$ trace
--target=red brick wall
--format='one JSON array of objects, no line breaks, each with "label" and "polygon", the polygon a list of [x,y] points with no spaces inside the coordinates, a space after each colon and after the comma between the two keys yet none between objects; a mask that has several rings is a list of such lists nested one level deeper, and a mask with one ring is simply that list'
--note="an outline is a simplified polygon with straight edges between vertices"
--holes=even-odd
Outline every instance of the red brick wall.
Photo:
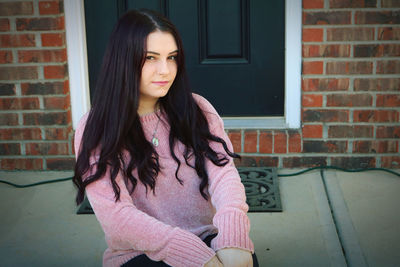
[{"label": "red brick wall", "polygon": [[68,84],[64,18],[62,1],[18,1],[0,2],[0,169],[5,170],[25,169],[30,170],[56,170],[71,169],[74,162],[73,153],[71,145],[72,137],[72,128],[70,108],[70,100]]},{"label": "red brick wall", "polygon": [[[298,130],[232,130],[228,132],[235,149],[244,158],[237,164],[249,166],[306,167],[324,164],[351,168],[370,167],[400,168],[399,144],[400,128],[400,1],[393,0],[303,0],[303,63],[302,86],[302,128]],[[66,58],[64,21],[62,1],[19,1],[0,2],[0,169],[25,169],[34,170],[73,169],[72,133]]]},{"label": "red brick wall", "polygon": [[322,164],[339,166],[349,168],[372,167],[400,168],[399,144],[400,130],[399,112],[400,106],[400,0],[303,0],[302,93],[302,130],[246,130],[228,131],[236,150],[244,157],[239,165],[290,167],[307,167]]}]

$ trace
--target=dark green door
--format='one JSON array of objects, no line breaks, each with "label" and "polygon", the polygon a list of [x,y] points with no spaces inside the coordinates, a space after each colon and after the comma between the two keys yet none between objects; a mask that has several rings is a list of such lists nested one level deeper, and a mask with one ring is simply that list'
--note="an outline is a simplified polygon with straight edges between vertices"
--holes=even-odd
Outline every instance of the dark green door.
[{"label": "dark green door", "polygon": [[280,0],[143,0],[118,0],[85,0],[85,7],[90,86],[93,91],[95,82],[108,37],[118,17],[126,11],[135,8],[147,8],[156,10],[167,16],[177,27],[182,36],[187,62],[187,66],[193,91],[205,96],[215,107],[222,116],[233,116],[237,117],[248,116],[283,116],[284,112],[284,1]]}]

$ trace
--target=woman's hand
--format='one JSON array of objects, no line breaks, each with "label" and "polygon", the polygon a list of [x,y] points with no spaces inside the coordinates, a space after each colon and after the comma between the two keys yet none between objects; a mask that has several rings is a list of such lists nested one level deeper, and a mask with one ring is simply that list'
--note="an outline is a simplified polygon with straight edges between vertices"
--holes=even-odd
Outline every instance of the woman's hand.
[{"label": "woman's hand", "polygon": [[217,254],[216,252],[218,258],[222,263],[224,267],[253,267],[253,261],[251,252],[237,248],[224,248],[222,249],[217,251]]},{"label": "woman's hand", "polygon": [[219,260],[217,256],[215,256],[209,260],[204,266],[205,267],[224,267],[220,260]]}]

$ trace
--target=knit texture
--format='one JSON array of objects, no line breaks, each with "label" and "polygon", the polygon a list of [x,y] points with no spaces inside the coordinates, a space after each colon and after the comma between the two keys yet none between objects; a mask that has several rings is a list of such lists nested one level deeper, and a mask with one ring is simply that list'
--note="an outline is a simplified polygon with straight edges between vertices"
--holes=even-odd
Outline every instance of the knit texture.
[{"label": "knit texture", "polygon": [[[156,179],[156,184],[154,192],[150,190],[146,193],[145,187],[139,180],[133,194],[129,193],[132,185],[125,180],[121,172],[117,176],[116,181],[120,189],[120,201],[115,202],[115,197],[109,176],[109,171],[99,180],[90,184],[86,187],[86,195],[104,232],[108,247],[104,253],[103,260],[103,266],[118,266],[143,253],[153,260],[162,261],[172,266],[180,267],[195,266],[202,266],[212,258],[217,250],[227,247],[232,247],[244,249],[254,253],[254,246],[249,237],[250,225],[247,215],[248,207],[245,201],[245,192],[238,173],[231,158],[228,164],[223,167],[218,167],[206,158],[206,165],[209,177],[208,191],[211,198],[207,201],[201,195],[199,189],[200,179],[195,170],[186,164],[183,155],[185,148],[179,141],[173,151],[181,162],[178,176],[183,182],[182,186],[174,176],[178,165],[171,156],[168,142],[169,134],[169,126],[165,115],[161,114],[156,136],[159,140],[159,146],[155,147],[158,154],[161,170]],[[232,152],[232,145],[223,128],[223,121],[209,102],[201,96],[193,94],[195,100],[203,111],[209,123],[211,133],[224,139]],[[157,114],[151,113],[140,117],[146,139],[150,141],[159,120]],[[80,121],[75,133],[75,151],[79,151],[81,140],[87,117],[87,113]],[[95,152],[90,161],[92,169],[83,177],[95,173],[98,156]],[[227,155],[221,144],[211,141],[210,146],[216,151]],[[211,249],[202,240],[213,233],[218,233],[211,243]],[[188,163],[195,165],[193,156]],[[137,171],[133,170],[133,175],[137,178]],[[126,160],[130,159],[126,152]]]}]

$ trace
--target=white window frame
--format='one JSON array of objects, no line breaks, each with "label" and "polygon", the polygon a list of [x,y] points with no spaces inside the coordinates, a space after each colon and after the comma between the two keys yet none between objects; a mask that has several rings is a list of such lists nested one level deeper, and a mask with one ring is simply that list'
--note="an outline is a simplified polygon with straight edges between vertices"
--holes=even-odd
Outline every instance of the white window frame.
[{"label": "white window frame", "polygon": [[[285,100],[284,117],[225,117],[223,118],[226,129],[293,129],[300,128],[301,124],[300,118],[301,110],[301,53],[302,11],[302,0],[285,0]],[[73,129],[76,129],[79,120],[90,108],[90,100],[86,43],[86,33],[84,7],[83,0],[66,0],[64,4],[68,61],[69,78],[71,102]]]}]

